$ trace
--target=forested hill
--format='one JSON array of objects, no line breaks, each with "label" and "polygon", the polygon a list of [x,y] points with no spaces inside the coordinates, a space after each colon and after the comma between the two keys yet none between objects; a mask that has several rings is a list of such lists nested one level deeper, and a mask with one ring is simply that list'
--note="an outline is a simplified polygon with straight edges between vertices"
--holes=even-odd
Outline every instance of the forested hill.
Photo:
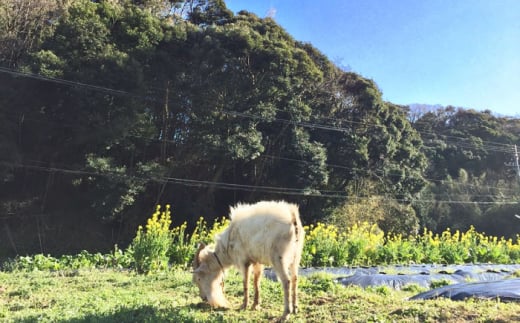
[{"label": "forested hill", "polygon": [[406,234],[425,226],[433,230],[477,228],[490,234],[512,236],[520,231],[519,213],[520,175],[515,174],[514,145],[520,143],[520,120],[467,109],[445,108],[427,112],[383,101],[375,82],[354,73],[342,71],[310,44],[298,42],[271,18],[260,18],[248,12],[231,13],[222,0],[181,1],[77,0],[5,0],[0,5],[0,256],[33,252],[58,253],[111,248],[114,243],[126,244],[157,204],[172,204],[174,223],[194,223],[201,215],[208,219],[226,215],[230,204],[263,199],[283,199],[299,203],[305,223],[326,219],[342,227],[361,220],[377,223],[383,230]]}]

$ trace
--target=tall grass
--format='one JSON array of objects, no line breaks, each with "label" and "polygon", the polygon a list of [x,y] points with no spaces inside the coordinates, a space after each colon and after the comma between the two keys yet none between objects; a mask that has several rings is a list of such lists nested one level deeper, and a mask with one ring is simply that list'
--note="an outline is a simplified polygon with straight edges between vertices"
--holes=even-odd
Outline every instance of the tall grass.
[{"label": "tall grass", "polygon": [[[364,222],[354,224],[343,231],[330,224],[318,223],[305,227],[306,235],[301,267],[320,266],[347,266],[421,263],[455,264],[466,263],[520,263],[520,236],[514,240],[489,236],[478,232],[472,227],[465,232],[446,230],[440,234],[435,234],[426,228],[419,234],[406,237],[402,235],[385,233],[376,225]],[[169,205],[162,211],[160,205],[148,220],[145,227],[139,227],[133,241],[125,251],[116,246],[110,254],[94,254],[84,251],[77,255],[67,255],[57,258],[46,255],[21,256],[0,265],[2,270],[59,270],[85,268],[127,268],[142,273],[147,273],[163,270],[170,266],[178,266],[187,269],[199,242],[211,243],[216,235],[227,227],[229,220],[225,218],[218,219],[210,225],[204,218],[200,217],[193,229],[189,230],[187,223],[171,228],[171,215]]]}]

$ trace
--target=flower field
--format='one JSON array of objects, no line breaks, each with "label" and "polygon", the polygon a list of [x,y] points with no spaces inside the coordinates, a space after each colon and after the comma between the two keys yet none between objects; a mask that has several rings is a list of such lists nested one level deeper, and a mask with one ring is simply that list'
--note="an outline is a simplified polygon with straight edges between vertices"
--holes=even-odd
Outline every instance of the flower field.
[{"label": "flower field", "polygon": [[[447,230],[437,235],[427,229],[417,235],[405,236],[386,233],[373,224],[365,223],[357,223],[343,231],[332,225],[323,223],[316,223],[305,227],[306,235],[301,267],[374,266],[372,265],[425,263],[446,264],[479,263],[498,263],[503,264],[520,262],[520,236],[514,240],[485,235],[477,231],[472,227],[465,232]],[[76,255],[65,255],[57,257],[39,254],[28,256],[22,256],[2,262],[0,269],[5,271],[20,270],[55,270],[89,268],[117,268],[133,269],[141,273],[160,271],[172,266],[187,268],[199,242],[208,243],[229,224],[229,220],[222,218],[209,225],[204,218],[200,218],[194,228],[190,232],[186,223],[170,228],[171,222],[170,206],[166,206],[163,211],[159,205],[144,227],[140,226],[132,243],[124,251],[116,245],[111,253],[103,254],[84,251]]]},{"label": "flower field", "polygon": [[335,226],[319,223],[306,227],[306,241],[302,263],[303,267],[314,266],[334,266],[371,265],[394,264],[427,263],[448,264],[477,263],[514,263],[520,261],[520,239],[518,235],[515,240],[488,236],[478,232],[472,227],[465,232],[446,230],[440,234],[436,234],[425,228],[421,234],[405,237],[401,235],[385,234],[375,225],[371,225],[367,223],[355,224],[342,233]]}]

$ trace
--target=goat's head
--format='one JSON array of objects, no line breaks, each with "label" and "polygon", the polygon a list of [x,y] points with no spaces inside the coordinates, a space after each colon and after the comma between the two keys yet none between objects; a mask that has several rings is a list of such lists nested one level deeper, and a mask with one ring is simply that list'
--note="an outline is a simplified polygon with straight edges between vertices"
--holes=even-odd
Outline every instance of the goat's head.
[{"label": "goat's head", "polygon": [[213,256],[213,252],[203,244],[200,244],[193,261],[193,282],[199,287],[199,294],[203,301],[207,301],[212,307],[217,307],[226,308],[230,307],[229,303],[224,296],[224,272],[217,260],[217,258]]}]

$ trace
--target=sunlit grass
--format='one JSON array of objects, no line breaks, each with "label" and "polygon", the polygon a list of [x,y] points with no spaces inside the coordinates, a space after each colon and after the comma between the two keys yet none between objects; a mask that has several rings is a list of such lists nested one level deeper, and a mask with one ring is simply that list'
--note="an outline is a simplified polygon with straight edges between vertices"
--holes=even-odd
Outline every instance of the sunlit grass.
[{"label": "sunlit grass", "polygon": [[[188,271],[179,268],[147,275],[139,275],[130,271],[98,270],[87,270],[56,272],[47,271],[0,273],[0,321],[7,322],[237,322],[273,321],[282,314],[282,291],[279,283],[264,279],[261,288],[263,296],[262,309],[258,311],[238,311],[242,298],[241,276],[235,271],[231,271],[226,278],[226,292],[233,306],[231,310],[215,310],[201,303]],[[507,322],[520,320],[520,303],[505,303],[495,300],[472,300],[460,302],[443,299],[423,301],[407,301],[417,290],[412,288],[399,291],[388,288],[375,288],[345,287],[333,282],[334,277],[327,274],[318,274],[301,278],[300,291],[301,312],[291,318],[292,322],[375,322],[439,322],[446,321]]]}]

